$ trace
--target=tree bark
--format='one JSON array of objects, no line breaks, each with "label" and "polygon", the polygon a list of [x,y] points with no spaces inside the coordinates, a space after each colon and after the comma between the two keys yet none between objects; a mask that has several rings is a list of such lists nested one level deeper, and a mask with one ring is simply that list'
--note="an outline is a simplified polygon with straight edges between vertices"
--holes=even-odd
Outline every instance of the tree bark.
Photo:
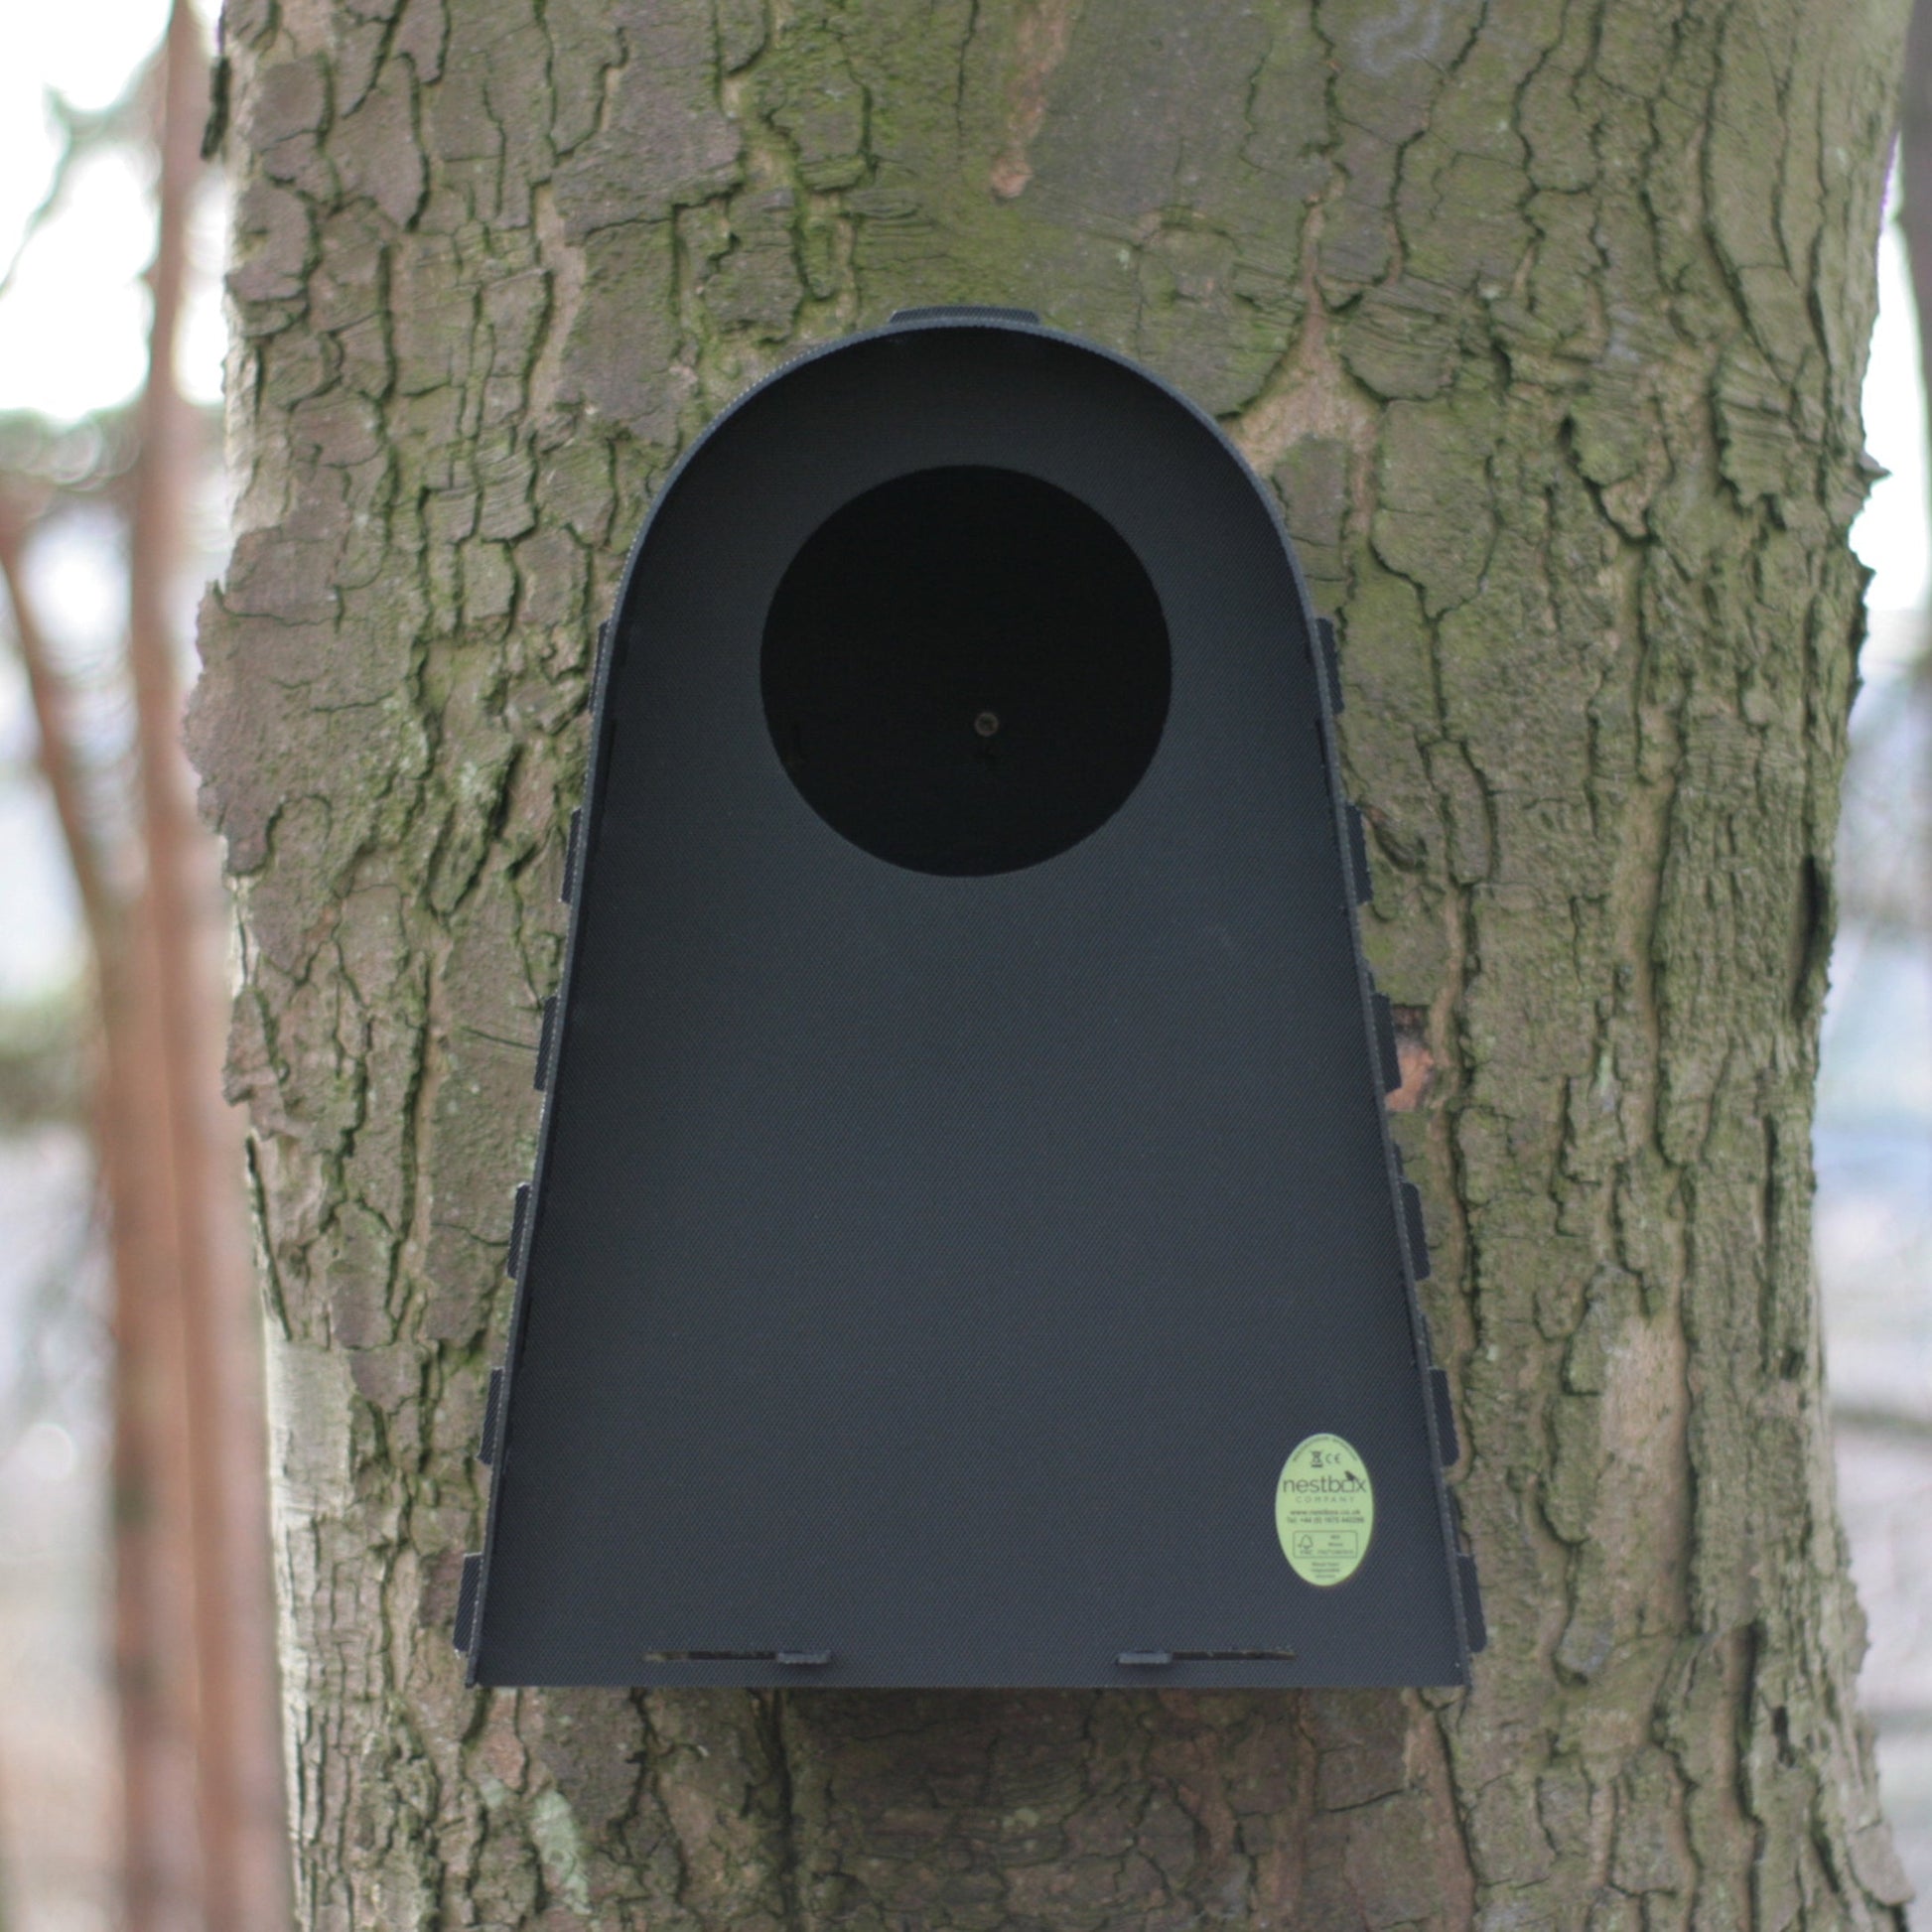
[{"label": "tree bark", "polygon": [[[247,909],[231,1083],[249,1103],[270,1307],[278,1530],[304,1925],[813,1928],[1897,1927],[1902,1893],[1852,1690],[1863,1637],[1835,1515],[1809,1253],[1809,1120],[1861,579],[1844,540],[1861,492],[1859,404],[1903,7],[1797,0],[1262,0],[1241,10],[1131,0],[371,0],[293,7],[232,0],[235,555],[207,609],[193,743]],[[1461,1515],[1482,1567],[1492,1643],[1462,1694],[469,1694],[448,1638],[456,1580],[484,1496],[472,1456],[487,1365],[504,1344],[509,1187],[529,1170],[536,1011],[558,972],[562,828],[583,780],[585,677],[628,538],[679,452],[722,403],[796,347],[924,302],[1012,303],[1144,359],[1215,412],[1281,493],[1316,595],[1344,634],[1348,775],[1379,847],[1370,942],[1381,985],[1407,1013],[1405,1154],[1425,1185],[1438,1262],[1427,1305],[1462,1419]]]}]

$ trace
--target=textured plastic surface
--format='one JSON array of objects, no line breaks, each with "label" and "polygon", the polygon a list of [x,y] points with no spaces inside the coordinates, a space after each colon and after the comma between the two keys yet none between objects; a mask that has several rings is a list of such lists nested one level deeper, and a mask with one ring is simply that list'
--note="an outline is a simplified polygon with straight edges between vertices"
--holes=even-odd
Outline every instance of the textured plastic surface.
[{"label": "textured plastic surface", "polygon": [[[488,1684],[1201,1685],[1450,1684],[1467,1680],[1463,1595],[1394,1161],[1332,748],[1327,661],[1274,507],[1214,425],[1150,375],[1093,347],[1009,317],[936,314],[800,358],[719,419],[666,486],[637,544],[603,653],[565,979],[542,1058],[548,1093],[498,1427],[489,1535],[467,1642],[474,1679]],[[760,684],[773,598],[813,533],[866,492],[932,471],[1001,472],[1066,491],[1116,532],[1159,596],[1172,678],[1157,748],[1124,800],[1053,857],[997,872],[944,873],[885,859],[840,834],[793,779]],[[1286,1457],[1323,1431],[1352,1444],[1374,1481],[1373,1537],[1346,1584],[1311,1587],[1285,1562],[1274,1506]],[[928,728],[948,759],[988,739],[987,785],[1021,769],[1033,688],[976,699],[947,643]],[[1038,648],[1090,607],[1041,585]],[[904,592],[906,650],[926,649],[915,586]],[[932,812],[979,812],[951,776]]]}]

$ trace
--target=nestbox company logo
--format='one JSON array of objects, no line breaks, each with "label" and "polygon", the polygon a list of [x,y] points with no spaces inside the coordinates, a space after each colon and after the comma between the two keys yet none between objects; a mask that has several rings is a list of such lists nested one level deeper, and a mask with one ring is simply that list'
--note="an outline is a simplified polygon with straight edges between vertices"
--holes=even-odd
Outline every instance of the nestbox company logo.
[{"label": "nestbox company logo", "polygon": [[1276,1493],[1276,1527],[1283,1552],[1293,1570],[1305,1582],[1322,1588],[1344,1583],[1355,1574],[1366,1556],[1373,1531],[1374,1511],[1373,1484],[1361,1455],[1339,1436],[1324,1434],[1307,1438],[1293,1450],[1281,1472]]},{"label": "nestbox company logo", "polygon": [[1355,1471],[1345,1471],[1338,1474],[1329,1474],[1309,1478],[1283,1476],[1282,1488],[1299,1494],[1311,1493],[1361,1493],[1367,1489],[1366,1480]]}]

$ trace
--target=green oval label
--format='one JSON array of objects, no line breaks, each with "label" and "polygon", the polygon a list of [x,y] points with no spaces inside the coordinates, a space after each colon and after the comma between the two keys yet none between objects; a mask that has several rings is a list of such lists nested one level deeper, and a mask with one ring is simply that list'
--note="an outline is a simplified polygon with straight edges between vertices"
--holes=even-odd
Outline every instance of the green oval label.
[{"label": "green oval label", "polygon": [[1276,1525],[1283,1553],[1298,1576],[1311,1585],[1324,1587],[1342,1584],[1355,1573],[1366,1555],[1375,1522],[1373,1487],[1365,1463],[1351,1445],[1338,1436],[1323,1433],[1308,1437],[1294,1449],[1282,1470],[1276,1493]]}]

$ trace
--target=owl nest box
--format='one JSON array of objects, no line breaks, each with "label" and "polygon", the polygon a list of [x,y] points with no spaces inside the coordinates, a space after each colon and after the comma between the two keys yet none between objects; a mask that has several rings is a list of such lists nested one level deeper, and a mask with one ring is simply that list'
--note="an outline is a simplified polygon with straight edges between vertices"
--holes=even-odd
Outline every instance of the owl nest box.
[{"label": "owl nest box", "polygon": [[474,1682],[490,1685],[1243,1686],[1462,1684],[1481,1640],[1479,1603],[1443,1481],[1452,1426],[1414,1288],[1428,1258],[1384,1115],[1396,1042],[1358,944],[1367,852],[1336,767],[1333,636],[1313,616],[1273,500],[1209,417],[1134,363],[1007,310],[918,311],[790,362],[714,422],[663,488],[636,542],[599,661],[591,773],[567,859],[571,924],[562,987],[544,1014],[540,1153],[510,1243],[516,1311],[484,1431],[493,1477],[485,1551],[466,1561],[456,1634]]}]

